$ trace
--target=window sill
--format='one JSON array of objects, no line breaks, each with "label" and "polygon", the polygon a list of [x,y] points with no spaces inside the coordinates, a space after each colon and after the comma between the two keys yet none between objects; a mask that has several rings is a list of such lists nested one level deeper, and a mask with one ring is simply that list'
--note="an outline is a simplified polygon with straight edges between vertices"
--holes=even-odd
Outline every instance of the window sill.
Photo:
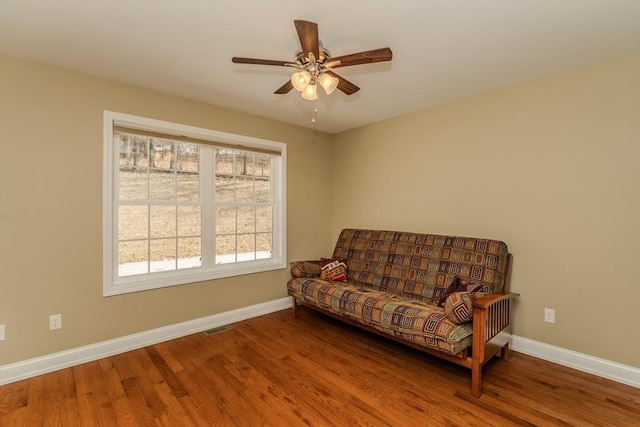
[{"label": "window sill", "polygon": [[105,284],[103,291],[103,297],[106,297],[166,287],[182,285],[211,280],[283,269],[287,268],[286,262],[270,259],[252,262],[245,265],[241,263],[227,264],[219,264],[212,268],[199,267],[192,270],[180,270],[173,272],[161,272],[116,279],[111,285]]}]

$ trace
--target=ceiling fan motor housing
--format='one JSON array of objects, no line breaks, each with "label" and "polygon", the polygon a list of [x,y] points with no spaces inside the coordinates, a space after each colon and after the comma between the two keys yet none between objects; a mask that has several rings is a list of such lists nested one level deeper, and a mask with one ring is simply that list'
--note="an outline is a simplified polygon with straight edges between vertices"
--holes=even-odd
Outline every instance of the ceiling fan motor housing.
[{"label": "ceiling fan motor housing", "polygon": [[[305,53],[301,48],[295,53],[295,61],[302,66],[304,66],[312,61],[311,57],[315,58],[313,52],[309,52]],[[325,64],[331,57],[330,52],[323,46],[321,40],[319,43],[319,52],[320,56],[314,62]]]}]

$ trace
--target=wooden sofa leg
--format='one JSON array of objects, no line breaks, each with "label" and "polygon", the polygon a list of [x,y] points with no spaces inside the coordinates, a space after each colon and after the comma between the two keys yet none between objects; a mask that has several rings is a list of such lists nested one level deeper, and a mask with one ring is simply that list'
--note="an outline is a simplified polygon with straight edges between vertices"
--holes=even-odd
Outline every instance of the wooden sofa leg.
[{"label": "wooden sofa leg", "polygon": [[510,361],[512,358],[513,357],[511,349],[509,343],[506,343],[502,349],[502,359],[506,361]]},{"label": "wooden sofa leg", "polygon": [[297,317],[297,313],[296,309],[297,307],[296,298],[294,297],[292,297],[292,317],[295,318]]},{"label": "wooden sofa leg", "polygon": [[482,391],[482,365],[474,361],[472,365],[471,392],[472,396],[476,398],[480,398]]}]

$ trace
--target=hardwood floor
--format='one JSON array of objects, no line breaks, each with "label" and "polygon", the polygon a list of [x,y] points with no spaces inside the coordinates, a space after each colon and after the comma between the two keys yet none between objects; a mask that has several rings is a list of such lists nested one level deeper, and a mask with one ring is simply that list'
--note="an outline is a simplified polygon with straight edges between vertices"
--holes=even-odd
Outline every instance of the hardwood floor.
[{"label": "hardwood floor", "polygon": [[0,423],[1,427],[46,425],[59,426],[348,426],[485,426],[531,425],[620,426],[640,425],[640,390],[517,353],[511,362],[495,360],[486,365],[484,372],[484,394],[479,400],[470,396],[470,371],[302,308],[295,320],[287,310],[233,324],[232,330],[209,336],[200,333],[0,387]]}]

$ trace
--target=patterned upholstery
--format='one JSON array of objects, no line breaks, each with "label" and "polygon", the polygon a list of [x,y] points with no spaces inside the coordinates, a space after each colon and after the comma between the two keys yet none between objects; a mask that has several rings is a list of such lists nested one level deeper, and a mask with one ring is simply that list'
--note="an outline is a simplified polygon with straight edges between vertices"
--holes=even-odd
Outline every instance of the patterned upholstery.
[{"label": "patterned upholstery", "polygon": [[341,233],[333,253],[333,259],[345,259],[348,269],[348,283],[332,282],[315,278],[293,277],[287,284],[289,294],[305,303],[345,317],[407,341],[454,355],[471,346],[472,322],[457,324],[448,319],[443,308],[438,306],[438,302],[456,277],[493,288],[496,292],[501,292],[504,282],[508,250],[505,243],[492,240],[375,230],[344,229]]},{"label": "patterned upholstery", "polygon": [[406,298],[380,291],[358,287],[340,282],[331,282],[313,278],[308,279],[292,278],[288,283],[288,292],[308,304],[344,316],[393,336],[454,355],[471,345],[472,323],[458,325],[452,322],[446,317],[443,309],[421,301]]},{"label": "patterned upholstery", "polygon": [[437,304],[441,296],[456,276],[469,281],[492,286],[495,292],[502,292],[508,249],[505,243],[493,240],[388,231],[347,229],[341,232],[333,253],[333,258],[347,258],[348,276],[350,281],[355,281],[364,286]]}]

